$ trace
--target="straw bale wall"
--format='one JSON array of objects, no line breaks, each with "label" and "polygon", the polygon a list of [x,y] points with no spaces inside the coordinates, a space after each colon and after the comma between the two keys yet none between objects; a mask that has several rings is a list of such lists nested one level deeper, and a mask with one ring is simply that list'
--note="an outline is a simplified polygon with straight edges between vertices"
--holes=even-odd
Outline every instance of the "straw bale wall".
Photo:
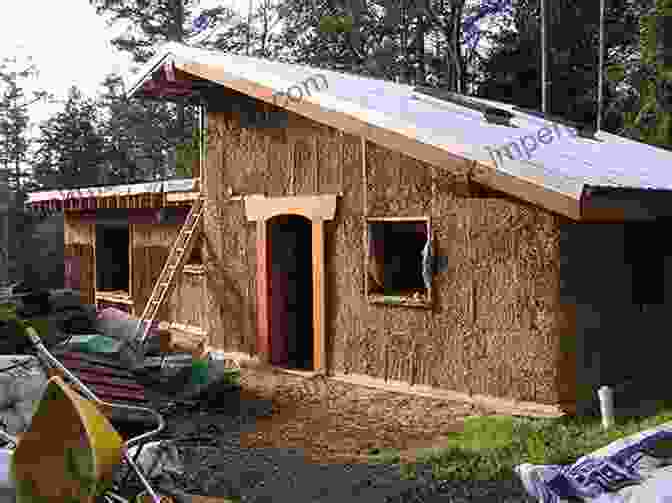
[{"label": "straw bale wall", "polygon": [[[256,224],[246,222],[242,200],[228,200],[224,187],[231,186],[235,194],[264,193],[268,196],[340,192],[334,221],[327,222],[325,247],[327,363],[330,370],[440,387],[458,391],[546,403],[571,402],[574,386],[567,385],[572,361],[561,352],[560,339],[571,331],[570,314],[564,311],[559,299],[559,230],[564,218],[479,186],[468,179],[469,163],[456,158],[451,165],[438,168],[367,142],[366,154],[366,185],[362,172],[362,140],[289,113],[289,128],[241,128],[235,113],[209,113],[210,142],[204,188],[207,204],[206,218],[207,306],[212,342],[233,351],[256,353]],[[364,291],[365,215],[372,217],[431,217],[435,255],[447,257],[447,269],[434,276],[431,308],[414,308],[368,303]]]},{"label": "straw bale wall", "polygon": [[[168,257],[171,248],[180,231],[181,225],[177,224],[148,224],[132,224],[132,284],[135,312],[139,316],[142,312]],[[171,321],[196,326],[203,328],[202,289],[203,277],[183,272],[177,276],[175,287],[170,298],[166,300],[159,313],[158,319],[162,321]]]},{"label": "straw bale wall", "polygon": [[94,303],[95,273],[94,253],[95,231],[95,227],[91,224],[78,221],[76,214],[66,212],[64,215],[64,260],[73,264],[77,270],[78,280],[74,278],[74,286],[80,290],[81,298],[83,303],[90,304]]}]

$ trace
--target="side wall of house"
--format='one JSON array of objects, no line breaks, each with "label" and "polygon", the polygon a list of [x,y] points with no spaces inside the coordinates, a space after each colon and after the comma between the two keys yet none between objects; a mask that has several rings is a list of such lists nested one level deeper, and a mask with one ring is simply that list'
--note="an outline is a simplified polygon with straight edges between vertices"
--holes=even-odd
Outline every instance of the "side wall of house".
[{"label": "side wall of house", "polygon": [[[289,113],[288,128],[242,129],[234,112],[209,112],[209,148],[204,184],[207,208],[205,220],[208,280],[208,312],[213,344],[233,350],[255,353],[256,325],[255,269],[256,251],[256,224],[246,222],[243,201],[227,199],[227,186],[236,194],[265,193],[268,197],[321,193],[339,193],[335,220],[326,224],[326,264],[327,356],[329,368],[337,372],[361,374],[472,393],[549,403],[571,401],[573,390],[564,374],[572,371],[562,362],[560,342],[569,324],[559,299],[559,229],[563,219],[530,205],[488,191],[467,180],[467,162],[456,159],[451,169],[436,168],[367,142],[366,151],[366,185],[363,177],[361,139]],[[448,269],[434,277],[432,309],[370,304],[364,295],[364,203],[365,191],[369,217],[431,217],[436,255],[447,257]]]},{"label": "side wall of house", "polygon": [[65,286],[80,290],[83,303],[90,304],[94,303],[95,271],[94,244],[95,240],[95,226],[88,222],[81,221],[76,214],[65,212],[64,219],[64,247],[65,269]]},{"label": "side wall of house", "polygon": [[668,393],[666,381],[660,378],[660,369],[665,367],[672,344],[667,334],[672,297],[665,291],[672,282],[672,257],[666,237],[670,230],[670,220],[657,223],[634,222],[626,224],[569,224],[562,227],[562,298],[567,308],[573,310],[576,321],[576,352],[578,361],[580,406],[595,410],[598,405],[596,390],[602,385],[616,386],[615,403],[620,410],[637,408],[647,400],[665,398]]},{"label": "side wall of house", "polygon": [[[173,244],[179,233],[181,225],[177,224],[166,224],[134,223],[132,227],[132,280],[133,297],[136,315],[140,316],[165,263]],[[177,276],[175,288],[170,298],[166,300],[158,316],[159,320],[172,321],[203,328],[204,324],[202,304],[204,275],[187,270]]]}]

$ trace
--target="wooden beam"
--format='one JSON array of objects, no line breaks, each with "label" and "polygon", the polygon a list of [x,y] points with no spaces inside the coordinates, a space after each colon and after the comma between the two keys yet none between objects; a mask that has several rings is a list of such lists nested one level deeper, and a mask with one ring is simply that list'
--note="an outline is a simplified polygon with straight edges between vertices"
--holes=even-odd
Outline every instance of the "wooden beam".
[{"label": "wooden beam", "polygon": [[303,216],[311,220],[330,220],[334,218],[336,206],[336,194],[321,194],[323,195],[283,197],[268,197],[256,195],[245,197],[245,210],[248,221],[257,221],[261,219],[268,220],[275,216],[285,214],[294,214]]},{"label": "wooden beam", "polygon": [[133,300],[127,292],[107,291],[96,291],[95,293],[96,305],[100,301],[111,303],[120,304],[131,306],[133,305]]},{"label": "wooden beam", "polygon": [[204,351],[208,346],[209,340],[207,332],[198,327],[183,324],[174,322],[160,322],[158,328],[159,332],[161,352],[169,353],[174,352],[188,352],[197,357],[201,357]]},{"label": "wooden beam", "polygon": [[324,227],[323,220],[317,220],[312,221],[312,246],[313,268],[313,323],[314,331],[313,336],[314,358],[314,370],[318,372],[327,372],[325,325],[326,322],[325,295],[324,252]]},{"label": "wooden beam", "polygon": [[363,216],[366,217],[368,216],[368,178],[367,174],[366,151],[366,139],[363,137],[361,137],[361,146],[362,168],[362,180],[363,188],[362,186],[363,208]]},{"label": "wooden beam", "polygon": [[266,362],[270,362],[270,348],[269,344],[270,330],[270,309],[268,275],[269,246],[267,232],[267,221],[261,218],[257,223],[257,270],[256,274],[257,290],[257,314],[258,320],[256,349],[260,359]]},{"label": "wooden beam", "polygon": [[412,385],[406,382],[390,380],[386,382],[380,378],[375,378],[359,374],[345,374],[338,372],[328,378],[335,381],[387,391],[401,393],[415,396],[476,404],[501,414],[535,417],[558,417],[576,412],[571,405],[565,407],[558,405],[551,405],[513,400],[485,395],[475,395],[423,385]]},{"label": "wooden beam", "polygon": [[[129,222],[128,229],[128,265],[129,263],[128,270],[128,291],[132,301],[134,297],[133,286],[133,252],[132,254],[133,248],[134,224]],[[133,302],[131,309],[131,315],[135,316],[135,305]]]},{"label": "wooden beam", "polygon": [[[339,382],[413,396],[423,397],[454,402],[470,403],[481,406],[493,412],[502,414],[535,417],[556,417],[576,413],[575,406],[570,403],[560,404],[544,404],[533,402],[526,402],[487,395],[473,394],[475,395],[434,386],[420,385],[412,385],[407,382],[391,380],[386,381],[382,378],[376,378],[360,374],[348,373],[333,371],[327,378],[333,382]],[[291,374],[303,378],[309,379],[317,373],[296,371],[271,366],[252,355],[240,352],[229,354],[240,363],[241,367],[246,368],[259,373],[274,372]]]},{"label": "wooden beam", "polygon": [[200,196],[200,192],[190,191],[192,192],[183,192],[167,193],[165,197],[166,197],[166,202],[170,203],[171,202],[175,202],[192,201],[196,199]]}]

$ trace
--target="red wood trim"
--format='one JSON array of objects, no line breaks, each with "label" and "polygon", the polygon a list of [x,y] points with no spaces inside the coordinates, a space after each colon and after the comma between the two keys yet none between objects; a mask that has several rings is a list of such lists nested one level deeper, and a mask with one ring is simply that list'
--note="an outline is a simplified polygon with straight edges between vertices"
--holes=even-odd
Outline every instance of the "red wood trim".
[{"label": "red wood trim", "polygon": [[261,360],[265,362],[270,362],[270,357],[269,338],[270,332],[270,312],[268,271],[269,249],[269,245],[267,235],[267,223],[264,219],[257,221],[257,313],[258,320],[257,335],[257,352]]}]

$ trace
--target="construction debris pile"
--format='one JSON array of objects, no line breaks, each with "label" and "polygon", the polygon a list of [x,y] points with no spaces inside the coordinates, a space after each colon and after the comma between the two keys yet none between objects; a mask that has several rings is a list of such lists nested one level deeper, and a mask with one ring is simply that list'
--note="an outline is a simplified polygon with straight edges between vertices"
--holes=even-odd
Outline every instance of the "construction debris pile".
[{"label": "construction debris pile", "polygon": [[[237,390],[239,386],[239,369],[232,369],[225,361],[209,351],[197,353],[170,353],[164,350],[180,349],[165,341],[171,337],[164,324],[154,324],[145,345],[138,343],[143,330],[138,330],[138,321],[125,312],[114,308],[96,310],[95,306],[82,304],[78,292],[70,290],[14,292],[12,306],[4,303],[0,321],[0,427],[4,427],[12,434],[24,431],[30,422],[31,415],[49,376],[62,373],[38,357],[22,329],[27,323],[36,329],[48,350],[71,372],[104,401],[159,408],[163,408],[172,403],[209,403],[221,394]],[[112,422],[121,425],[132,423],[146,424],[151,419],[142,414],[133,415],[120,409],[112,409]]]}]

